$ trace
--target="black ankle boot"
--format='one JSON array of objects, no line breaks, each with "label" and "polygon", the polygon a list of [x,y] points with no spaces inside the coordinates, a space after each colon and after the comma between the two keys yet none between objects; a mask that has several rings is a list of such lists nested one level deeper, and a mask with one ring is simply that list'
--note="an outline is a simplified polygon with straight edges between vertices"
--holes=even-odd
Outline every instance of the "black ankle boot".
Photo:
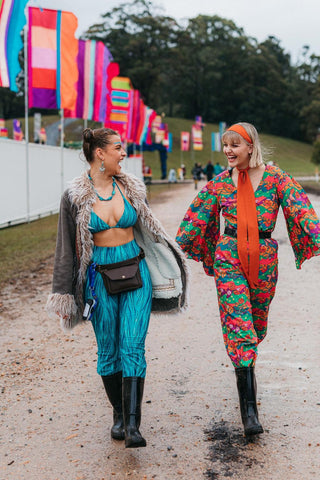
[{"label": "black ankle boot", "polygon": [[103,383],[108,397],[110,402],[113,407],[113,419],[114,423],[111,429],[111,438],[118,440],[124,440],[125,437],[124,432],[124,426],[122,408],[122,372],[118,372],[114,374],[107,376],[102,376]]},{"label": "black ankle boot", "polygon": [[138,377],[125,377],[123,380],[123,412],[124,420],[125,442],[125,448],[131,448],[146,447],[146,441],[142,436],[139,430],[141,418],[141,405],[143,394],[144,382],[144,378]]},{"label": "black ankle boot", "polygon": [[247,436],[263,433],[263,429],[258,419],[258,412],[256,402],[256,384],[254,371],[254,367],[235,368],[236,375],[242,421],[245,435]]}]

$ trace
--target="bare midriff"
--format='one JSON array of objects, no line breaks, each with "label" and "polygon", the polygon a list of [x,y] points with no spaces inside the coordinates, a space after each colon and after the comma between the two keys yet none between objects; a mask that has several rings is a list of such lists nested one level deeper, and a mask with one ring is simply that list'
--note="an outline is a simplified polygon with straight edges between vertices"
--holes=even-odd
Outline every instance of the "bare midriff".
[{"label": "bare midriff", "polygon": [[131,242],[134,238],[133,227],[126,228],[114,228],[106,230],[93,234],[93,240],[95,245],[99,247],[113,247],[122,245]]}]

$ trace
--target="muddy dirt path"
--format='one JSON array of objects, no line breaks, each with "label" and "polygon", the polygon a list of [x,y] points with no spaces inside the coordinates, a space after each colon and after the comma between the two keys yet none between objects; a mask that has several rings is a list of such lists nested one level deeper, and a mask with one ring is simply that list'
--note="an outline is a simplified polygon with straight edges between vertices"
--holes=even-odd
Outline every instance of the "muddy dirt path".
[{"label": "muddy dirt path", "polygon": [[[297,480],[320,479],[319,328],[319,310],[320,258],[312,259],[297,272],[281,213],[275,236],[280,243],[279,252],[280,261],[278,290],[271,308],[268,336],[261,346],[256,370],[260,418],[266,432],[253,442],[248,442],[243,438],[234,373],[223,346],[213,279],[205,276],[201,266],[191,261],[192,275],[191,307],[187,313],[176,317],[152,318],[146,344],[148,366],[143,407],[142,431],[148,442],[147,449],[125,450],[122,442],[111,441],[109,433],[112,412],[96,370],[96,347],[91,325],[85,325],[66,335],[43,313],[46,297],[50,289],[52,259],[39,267],[22,281],[7,288],[1,294],[1,353],[0,480],[7,480],[173,480],[180,479],[193,480],[233,478],[237,480]],[[151,207],[170,233],[174,235],[180,220],[195,193],[191,183],[162,194]],[[310,195],[313,204],[320,215],[320,198]]]}]

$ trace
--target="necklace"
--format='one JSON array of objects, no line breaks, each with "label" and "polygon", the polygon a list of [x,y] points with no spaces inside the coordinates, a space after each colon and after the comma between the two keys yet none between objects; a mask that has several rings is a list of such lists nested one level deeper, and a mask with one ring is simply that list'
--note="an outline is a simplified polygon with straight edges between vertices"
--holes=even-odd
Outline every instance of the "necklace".
[{"label": "necklace", "polygon": [[113,196],[115,195],[115,191],[116,183],[114,177],[111,178],[113,179],[112,186],[113,189],[111,195],[107,198],[105,198],[99,195],[99,194],[95,188],[93,182],[92,178],[89,174],[88,176],[93,190],[100,201],[108,201],[112,200]]}]

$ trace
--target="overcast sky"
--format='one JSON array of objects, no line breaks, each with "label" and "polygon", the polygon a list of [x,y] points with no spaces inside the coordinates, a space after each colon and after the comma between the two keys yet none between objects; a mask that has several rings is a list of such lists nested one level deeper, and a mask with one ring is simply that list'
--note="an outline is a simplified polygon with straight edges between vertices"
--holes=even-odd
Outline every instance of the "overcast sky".
[{"label": "overcast sky", "polygon": [[[243,27],[246,35],[254,37],[261,41],[265,40],[269,35],[273,35],[281,41],[281,46],[292,56],[292,60],[296,61],[300,54],[304,45],[310,45],[310,52],[320,55],[320,0],[230,0],[226,1],[200,0],[156,0],[151,2],[163,7],[165,14],[173,17],[178,20],[189,17],[193,17],[199,14],[217,15],[234,21],[238,27]],[[100,20],[100,15],[122,3],[126,0],[32,0],[27,5],[46,8],[59,9],[71,11],[77,16],[79,25],[77,32],[78,37],[86,28]]]}]

